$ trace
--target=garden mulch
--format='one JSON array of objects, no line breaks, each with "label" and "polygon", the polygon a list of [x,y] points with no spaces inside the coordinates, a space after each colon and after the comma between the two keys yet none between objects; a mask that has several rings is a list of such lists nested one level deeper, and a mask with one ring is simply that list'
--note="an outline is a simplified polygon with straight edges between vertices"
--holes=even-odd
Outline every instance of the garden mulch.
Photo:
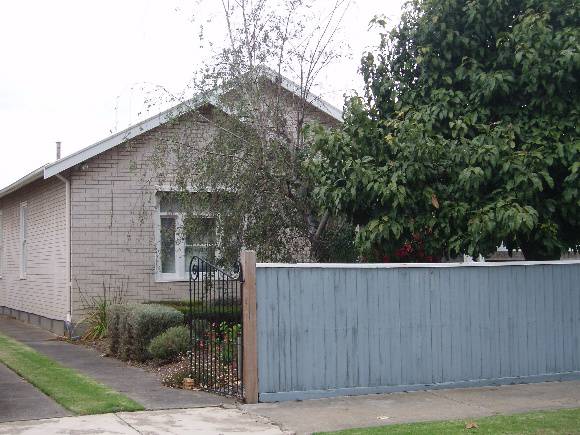
[{"label": "garden mulch", "polygon": [[213,406],[234,403],[232,399],[200,391],[190,391],[165,387],[156,374],[139,367],[130,366],[123,362],[113,358],[103,357],[97,350],[83,346],[76,345],[60,340],[52,333],[33,326],[5,316],[0,316],[0,332],[17,340],[44,354],[65,366],[72,368],[121,393],[140,403],[148,410],[155,410],[175,408],[191,408]]}]

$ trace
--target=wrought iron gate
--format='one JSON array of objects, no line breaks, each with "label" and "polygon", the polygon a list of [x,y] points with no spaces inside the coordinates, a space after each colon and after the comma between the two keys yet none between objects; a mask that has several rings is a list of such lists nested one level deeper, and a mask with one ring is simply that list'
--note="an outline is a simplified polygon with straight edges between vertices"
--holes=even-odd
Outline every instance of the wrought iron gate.
[{"label": "wrought iron gate", "polygon": [[243,399],[242,363],[243,359],[242,330],[242,304],[243,278],[239,262],[233,272],[229,273],[201,258],[194,256],[189,265],[189,322],[191,350],[189,357],[189,366],[190,376],[198,388],[220,394],[237,397]]}]

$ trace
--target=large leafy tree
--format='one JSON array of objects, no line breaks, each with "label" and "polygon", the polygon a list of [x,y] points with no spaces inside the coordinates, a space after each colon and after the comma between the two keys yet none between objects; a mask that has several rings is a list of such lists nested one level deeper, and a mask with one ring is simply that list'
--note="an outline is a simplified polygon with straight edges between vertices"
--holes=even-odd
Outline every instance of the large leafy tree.
[{"label": "large leafy tree", "polygon": [[520,247],[527,259],[559,258],[561,251],[578,248],[580,241],[580,205],[578,172],[580,167],[580,8],[576,0],[414,0],[406,4],[400,23],[391,31],[383,34],[377,53],[364,55],[361,69],[366,92],[347,101],[345,124],[329,134],[315,129],[317,146],[309,165],[318,183],[317,195],[324,204],[339,213],[346,213],[360,228],[357,241],[363,253],[370,258],[392,254],[403,245],[419,242],[419,248],[436,257],[451,256],[463,253],[484,255],[494,251],[502,241],[510,248]]}]

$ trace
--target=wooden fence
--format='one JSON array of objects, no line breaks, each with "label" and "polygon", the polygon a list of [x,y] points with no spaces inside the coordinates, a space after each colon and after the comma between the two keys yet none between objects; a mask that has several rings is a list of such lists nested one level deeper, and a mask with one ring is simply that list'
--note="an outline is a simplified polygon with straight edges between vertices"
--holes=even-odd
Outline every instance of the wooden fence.
[{"label": "wooden fence", "polygon": [[296,265],[258,264],[256,272],[258,394],[261,402],[458,386],[470,386],[580,378],[580,261],[563,262],[479,263],[428,265],[329,265],[318,264]]}]

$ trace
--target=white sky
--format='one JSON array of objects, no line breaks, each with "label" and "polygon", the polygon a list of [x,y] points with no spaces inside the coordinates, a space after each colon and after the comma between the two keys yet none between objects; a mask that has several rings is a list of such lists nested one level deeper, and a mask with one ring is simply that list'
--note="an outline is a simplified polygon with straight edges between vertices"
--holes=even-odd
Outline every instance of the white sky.
[{"label": "white sky", "polygon": [[[20,0],[0,1],[0,189],[33,170],[55,159],[55,140],[63,141],[63,157],[85,147],[142,119],[145,114],[142,88],[160,85],[175,93],[182,91],[207,52],[199,48],[197,14],[200,7],[211,8],[218,0],[207,0],[200,5],[194,0],[120,0],[83,1],[73,0]],[[347,13],[341,39],[349,41],[351,56],[326,73],[327,80],[314,90],[336,106],[342,107],[343,94],[362,87],[357,71],[361,54],[378,42],[377,31],[368,31],[368,23],[375,14],[384,14],[395,24],[399,17],[402,0],[353,0],[353,4]],[[205,24],[207,35],[219,45],[222,33],[209,22]],[[326,2],[330,8],[335,0],[314,0],[317,7]],[[213,14],[204,8],[204,21]]]}]

